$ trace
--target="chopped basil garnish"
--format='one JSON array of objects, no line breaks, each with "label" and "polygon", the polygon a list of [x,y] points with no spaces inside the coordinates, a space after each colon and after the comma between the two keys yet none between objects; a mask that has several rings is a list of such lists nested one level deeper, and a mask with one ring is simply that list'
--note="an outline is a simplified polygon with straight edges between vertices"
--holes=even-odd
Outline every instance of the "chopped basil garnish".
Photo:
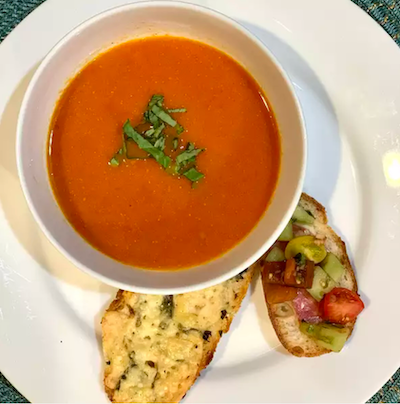
[{"label": "chopped basil garnish", "polygon": [[177,135],[179,135],[184,132],[184,127],[181,125],[177,123],[176,127],[175,127]]},{"label": "chopped basil garnish", "polygon": [[176,160],[177,166],[181,166],[190,162],[193,162],[193,158],[194,158],[200,153],[205,150],[203,149],[195,149],[193,143],[189,142],[187,148],[187,149],[177,156]]},{"label": "chopped basil garnish", "polygon": [[151,110],[157,117],[169,125],[173,127],[175,127],[177,123],[170,115],[157,105],[154,105]]},{"label": "chopped basil garnish", "polygon": [[193,167],[187,171],[182,174],[191,181],[194,182],[198,181],[205,176],[201,173],[195,168]]},{"label": "chopped basil garnish", "polygon": [[159,138],[158,138],[155,143],[154,146],[155,147],[162,151],[164,151],[165,147],[165,137],[163,136]]},{"label": "chopped basil garnish", "polygon": [[150,110],[144,113],[144,117],[145,121],[150,123],[155,128],[157,128],[160,124],[161,123],[158,117]]},{"label": "chopped basil garnish", "polygon": [[173,140],[173,149],[174,151],[177,150],[178,146],[178,138],[175,137]]},{"label": "chopped basil garnish", "polygon": [[112,166],[115,166],[113,167],[119,166],[119,161],[114,157],[110,160],[109,164]]},{"label": "chopped basil garnish", "polygon": [[165,128],[165,127],[164,123],[161,123],[160,126],[157,127],[154,132],[152,136],[156,139],[158,139],[162,132]]},{"label": "chopped basil garnish", "polygon": [[153,128],[150,129],[145,132],[145,136],[147,137],[151,137],[155,132],[155,129]]},{"label": "chopped basil garnish", "polygon": [[178,108],[174,109],[168,109],[167,112],[170,113],[182,113],[187,112],[187,109],[185,108]]},{"label": "chopped basil garnish", "polygon": [[157,94],[153,95],[148,105],[148,109],[150,109],[155,105],[159,105],[157,106],[162,107],[164,99],[164,96],[162,95]]},{"label": "chopped basil garnish", "polygon": [[165,168],[167,168],[171,162],[171,158],[167,156],[160,150],[154,146],[134,129],[128,119],[123,128],[125,135],[135,141],[139,147],[147,152],[160,164]]},{"label": "chopped basil garnish", "polygon": [[[183,175],[193,183],[192,185],[205,176],[196,169],[196,156],[205,149],[196,149],[193,143],[188,143],[186,149],[176,157],[174,162],[168,154],[168,150],[173,152],[177,150],[179,146],[179,135],[184,132],[184,128],[175,119],[171,117],[170,113],[182,113],[186,112],[186,108],[167,109],[163,106],[164,100],[164,96],[160,94],[155,94],[151,98],[143,115],[143,120],[138,126],[133,127],[128,119],[123,126],[122,137],[122,146],[109,162],[110,165],[116,167],[125,159],[145,159],[151,157],[155,159],[160,165],[166,169],[167,173],[174,175],[178,174]],[[167,126],[175,129],[176,135],[172,141],[167,141],[170,135],[168,131]],[[129,142],[134,142],[140,150],[134,151],[133,144]],[[128,147],[129,143],[130,155],[129,156]]]}]

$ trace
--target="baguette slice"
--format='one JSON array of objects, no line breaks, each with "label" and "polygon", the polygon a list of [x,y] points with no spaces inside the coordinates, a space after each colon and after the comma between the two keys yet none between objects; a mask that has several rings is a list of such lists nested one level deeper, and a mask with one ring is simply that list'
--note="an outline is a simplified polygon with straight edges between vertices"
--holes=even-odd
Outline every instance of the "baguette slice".
[{"label": "baguette slice", "polygon": [[253,266],[237,276],[221,284],[200,291],[172,296],[143,295],[120,290],[102,319],[104,359],[106,364],[104,382],[106,393],[112,402],[125,403],[159,403],[180,402],[202,371],[211,361],[222,334],[228,332],[232,320],[239,309],[242,301],[246,294],[255,269]]},{"label": "baguette slice", "polygon": [[[300,200],[299,205],[314,216],[315,220],[312,225],[303,225],[300,227],[294,226],[294,236],[309,235],[313,235],[318,239],[323,240],[326,250],[334,254],[338,257],[345,269],[345,272],[337,286],[349,289],[355,292],[358,290],[355,275],[348,257],[345,244],[337,234],[329,227],[325,208],[314,199],[303,192]],[[269,316],[278,337],[283,346],[292,354],[299,357],[316,357],[331,352],[330,350],[320,347],[315,340],[302,333],[299,328],[300,322],[297,317],[292,302],[283,303],[290,306],[292,315],[286,317],[278,316],[281,311],[282,303],[274,304],[269,304],[266,299]],[[355,322],[347,325],[351,334]],[[265,278],[263,275],[263,285]]]}]

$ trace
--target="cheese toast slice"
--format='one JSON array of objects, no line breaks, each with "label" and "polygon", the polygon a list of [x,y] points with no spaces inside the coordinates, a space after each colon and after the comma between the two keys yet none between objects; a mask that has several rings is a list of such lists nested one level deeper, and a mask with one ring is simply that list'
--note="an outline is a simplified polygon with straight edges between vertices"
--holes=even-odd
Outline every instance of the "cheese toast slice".
[{"label": "cheese toast slice", "polygon": [[120,290],[102,319],[103,345],[105,364],[104,386],[107,394],[112,402],[125,403],[176,403],[182,399],[193,384],[201,372],[211,361],[221,336],[228,331],[233,318],[237,312],[246,293],[256,267],[253,266],[241,274],[221,284],[195,292],[171,296],[147,295],[133,293]]}]

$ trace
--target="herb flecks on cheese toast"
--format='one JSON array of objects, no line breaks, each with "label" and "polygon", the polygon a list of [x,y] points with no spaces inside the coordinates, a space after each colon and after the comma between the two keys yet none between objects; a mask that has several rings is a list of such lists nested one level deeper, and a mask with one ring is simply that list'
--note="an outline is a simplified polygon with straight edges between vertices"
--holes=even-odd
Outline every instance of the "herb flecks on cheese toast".
[{"label": "herb flecks on cheese toast", "polygon": [[221,284],[200,291],[172,296],[148,295],[137,294],[120,290],[104,316],[102,322],[104,355],[106,364],[104,382],[106,392],[112,402],[128,403],[177,402],[181,400],[203,370],[211,361],[222,334],[228,332],[232,320],[239,309],[255,270],[255,265],[241,274]]}]

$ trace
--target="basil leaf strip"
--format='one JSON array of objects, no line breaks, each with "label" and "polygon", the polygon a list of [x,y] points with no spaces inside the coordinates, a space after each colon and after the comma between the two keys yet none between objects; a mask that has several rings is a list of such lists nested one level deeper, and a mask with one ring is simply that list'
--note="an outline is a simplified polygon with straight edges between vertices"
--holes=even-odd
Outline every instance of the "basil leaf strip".
[{"label": "basil leaf strip", "polygon": [[155,105],[159,105],[157,106],[162,107],[164,99],[164,96],[160,94],[154,94],[149,102],[148,107],[148,109],[150,109]]},{"label": "basil leaf strip", "polygon": [[154,144],[154,148],[155,147],[162,151],[165,149],[165,137],[163,136],[159,138],[158,138]]},{"label": "basil leaf strip", "polygon": [[157,105],[155,105],[151,108],[151,112],[157,117],[172,127],[174,127],[178,124],[177,123],[170,115]]},{"label": "basil leaf strip", "polygon": [[191,159],[195,158],[198,154],[204,151],[204,149],[195,149],[193,144],[189,143],[188,148],[176,157],[176,162],[179,166],[192,161]]},{"label": "basil leaf strip", "polygon": [[139,148],[145,151],[151,155],[157,162],[165,168],[167,168],[171,162],[171,158],[167,156],[160,150],[154,146],[134,129],[130,123],[129,118],[124,125],[123,130],[126,136],[136,142]]},{"label": "basil leaf strip", "polygon": [[182,174],[184,175],[184,176],[190,180],[190,181],[195,182],[199,180],[205,176],[195,168],[191,168]]},{"label": "basil leaf strip", "polygon": [[114,156],[109,162],[110,165],[114,167],[119,166],[119,162]]},{"label": "basil leaf strip", "polygon": [[174,109],[168,109],[167,112],[170,113],[182,113],[187,112],[187,109],[185,108],[178,108]]}]

